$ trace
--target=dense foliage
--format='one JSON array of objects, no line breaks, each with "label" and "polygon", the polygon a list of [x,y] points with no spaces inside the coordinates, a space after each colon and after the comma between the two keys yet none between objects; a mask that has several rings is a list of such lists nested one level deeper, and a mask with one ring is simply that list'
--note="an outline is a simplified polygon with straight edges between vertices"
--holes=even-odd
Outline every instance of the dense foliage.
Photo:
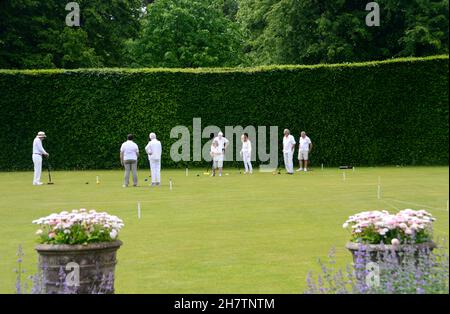
[{"label": "dense foliage", "polygon": [[366,25],[366,4],[371,1],[349,0],[134,0],[79,0],[81,21],[80,27],[69,27],[65,25],[66,12],[65,5],[70,1],[48,0],[2,0],[0,4],[0,68],[34,69],[39,68],[154,67],[222,67],[240,65],[251,66],[273,64],[311,64],[382,60],[394,57],[425,56],[448,53],[449,39],[449,9],[448,0],[378,0],[380,11],[380,27],[370,27]]},{"label": "dense foliage", "polygon": [[205,0],[198,1],[184,0],[175,1],[171,0],[159,0],[152,5],[148,6],[147,13],[142,22],[142,29],[140,35],[129,43],[129,56],[131,65],[137,67],[195,67],[218,66],[233,66],[240,63],[242,56],[242,37],[236,24],[223,14],[223,7],[213,1]]},{"label": "dense foliage", "polygon": [[124,46],[127,39],[136,36],[139,28],[139,17],[142,4],[142,0],[123,0],[119,1],[91,0],[76,0],[80,7],[80,26],[69,27],[65,25],[66,15],[71,12],[65,10],[66,4],[72,1],[50,0],[1,0],[0,5],[0,68],[64,68],[125,66]]},{"label": "dense foliage", "polygon": [[[172,161],[169,156],[171,145],[178,139],[170,138],[170,130],[177,125],[187,126],[192,131],[192,118],[202,118],[202,127],[216,125],[224,130],[224,126],[278,126],[278,140],[284,128],[288,127],[297,138],[301,130],[307,131],[314,144],[314,149],[311,155],[313,165],[318,166],[323,163],[327,166],[344,164],[363,165],[448,165],[448,56],[435,57],[342,65],[269,67],[238,69],[183,70],[179,69],[40,70],[28,71],[0,70],[0,124],[2,128],[0,159],[0,170],[31,169],[31,143],[37,131],[44,130],[48,136],[43,145],[50,154],[53,167],[61,169],[94,169],[119,167],[119,148],[128,133],[134,133],[136,141],[142,151],[147,142],[149,132],[154,131],[163,144],[163,167],[184,167],[186,163]],[[141,167],[148,167],[147,160],[144,156],[140,161]],[[200,163],[188,163],[192,167]]]},{"label": "dense foliage", "polygon": [[448,0],[376,0],[380,8],[380,27],[370,27],[366,26],[366,16],[370,13],[364,9],[369,1],[351,0],[331,0],[327,1],[309,0],[241,0],[238,20],[247,36],[246,49],[252,64],[306,64],[377,60],[393,57],[410,56],[424,56],[448,52],[449,35],[448,30]]}]

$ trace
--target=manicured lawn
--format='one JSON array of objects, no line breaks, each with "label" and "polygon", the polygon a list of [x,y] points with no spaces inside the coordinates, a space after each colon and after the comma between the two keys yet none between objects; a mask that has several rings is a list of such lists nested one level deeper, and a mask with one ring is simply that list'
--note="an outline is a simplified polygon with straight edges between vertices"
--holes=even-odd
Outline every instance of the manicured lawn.
[{"label": "manicured lawn", "polygon": [[[352,260],[344,247],[349,234],[341,226],[348,216],[359,211],[385,209],[392,211],[406,208],[427,209],[438,219],[435,225],[435,235],[448,237],[449,215],[447,207],[449,175],[448,167],[390,168],[358,168],[355,172],[346,170],[346,181],[339,169],[328,169],[298,174],[294,176],[257,173],[251,176],[243,176],[233,169],[228,176],[211,178],[203,175],[203,170],[190,170],[188,178],[183,170],[162,171],[163,187],[150,188],[144,178],[148,171],[140,171],[140,188],[121,188],[122,171],[57,172],[53,174],[55,185],[31,186],[32,172],[0,173],[0,293],[14,293],[16,253],[19,244],[25,249],[24,267],[28,276],[36,271],[37,254],[33,250],[36,226],[31,224],[32,220],[56,211],[86,207],[108,212],[122,218],[126,224],[119,238],[125,243],[119,251],[116,278],[117,293],[301,293],[305,289],[308,270],[318,273],[317,258],[326,259],[330,248],[336,247],[337,264],[342,266]],[[382,184],[382,200],[377,200],[377,184],[379,176]],[[137,219],[137,201],[142,204],[142,219]],[[169,190],[168,177],[173,178],[173,190]],[[102,182],[98,185],[94,184],[97,174]]]}]

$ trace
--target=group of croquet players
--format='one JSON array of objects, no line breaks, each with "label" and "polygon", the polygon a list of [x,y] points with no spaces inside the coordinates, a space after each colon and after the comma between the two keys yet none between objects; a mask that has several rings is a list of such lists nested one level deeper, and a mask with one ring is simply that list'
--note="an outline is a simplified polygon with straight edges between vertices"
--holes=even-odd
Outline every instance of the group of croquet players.
[{"label": "group of croquet players", "polygon": [[[137,166],[139,155],[139,147],[133,140],[134,138],[132,134],[128,134],[127,139],[121,146],[120,151],[120,161],[125,170],[123,187],[128,187],[131,173],[133,179],[133,186],[138,186],[137,170]],[[162,146],[160,141],[156,137],[156,133],[149,133],[149,141],[145,148],[149,160],[151,175],[151,186],[159,186],[161,183],[161,160]],[[225,137],[221,131],[215,137],[212,133],[212,141],[210,153],[212,159],[211,164],[212,172],[211,176],[215,176],[218,169],[218,176],[222,176],[223,165],[225,153],[230,141]],[[40,180],[42,169],[42,156],[46,157],[50,156],[43,147],[42,142],[46,137],[45,133],[41,131],[37,135],[33,142],[33,151],[32,158],[34,165],[34,172],[33,185],[40,185],[44,184]],[[296,144],[295,138],[291,135],[289,130],[285,128],[283,139],[283,153],[284,163],[287,174],[293,174],[294,170],[293,157]],[[296,171],[308,171],[308,164],[309,154],[312,148],[312,142],[303,130],[300,135],[298,147],[298,153],[299,167]],[[245,170],[244,174],[252,174],[253,170],[251,160],[252,145],[248,134],[245,133],[241,135],[242,147],[240,154],[243,160]]]}]

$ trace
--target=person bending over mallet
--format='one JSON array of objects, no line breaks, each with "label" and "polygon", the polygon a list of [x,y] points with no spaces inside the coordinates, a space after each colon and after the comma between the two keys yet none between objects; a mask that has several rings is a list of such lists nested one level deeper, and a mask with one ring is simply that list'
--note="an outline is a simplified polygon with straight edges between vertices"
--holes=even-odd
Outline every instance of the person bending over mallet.
[{"label": "person bending over mallet", "polygon": [[121,165],[124,166],[125,170],[124,182],[123,187],[128,187],[130,174],[130,171],[132,171],[133,179],[133,186],[136,187],[138,183],[137,172],[137,162],[139,155],[139,149],[137,145],[133,140],[133,135],[128,133],[127,141],[123,143],[120,149],[120,157]]},{"label": "person bending over mallet", "polygon": [[[310,139],[303,130],[301,134],[299,141],[299,150],[298,155],[299,165],[299,169],[296,171],[300,171],[304,170],[305,172],[309,171],[307,169],[308,165],[309,155],[312,149],[312,143]],[[304,167],[302,167],[302,160],[304,163]]]},{"label": "person bending over mallet", "polygon": [[293,164],[293,155],[295,147],[296,142],[294,138],[290,133],[291,132],[287,129],[284,130],[283,145],[283,154],[285,167],[287,174],[293,175],[292,174],[294,173]]},{"label": "person bending over mallet", "polygon": [[213,141],[217,141],[218,147],[222,153],[222,165],[219,166],[219,176],[222,176],[223,164],[224,157],[226,148],[227,148],[229,144],[229,140],[224,137],[222,132],[219,132],[218,135]]},{"label": "person bending over mallet", "polygon": [[152,182],[151,185],[154,186],[159,186],[160,184],[161,157],[162,149],[161,143],[156,137],[156,133],[150,133],[149,136],[150,141],[145,148],[146,152],[147,152],[150,165]]},{"label": "person bending over mallet", "polygon": [[39,131],[33,142],[32,158],[34,166],[34,172],[33,185],[38,186],[42,185],[44,184],[40,181],[42,170],[42,156],[49,157],[49,155],[45,150],[43,147],[42,141],[46,138],[45,132]]}]

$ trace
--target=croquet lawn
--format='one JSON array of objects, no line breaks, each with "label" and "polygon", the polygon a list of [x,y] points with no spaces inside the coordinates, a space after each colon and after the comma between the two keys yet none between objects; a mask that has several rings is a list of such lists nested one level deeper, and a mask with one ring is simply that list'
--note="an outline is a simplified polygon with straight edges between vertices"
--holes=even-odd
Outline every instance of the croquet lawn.
[{"label": "croquet lawn", "polygon": [[[30,221],[54,212],[83,208],[106,211],[123,219],[126,224],[119,237],[124,243],[118,254],[118,263],[116,271],[116,293],[302,293],[306,287],[307,272],[319,273],[318,258],[326,260],[330,249],[336,247],[337,266],[343,266],[351,262],[351,257],[344,247],[349,235],[342,225],[348,216],[361,211],[386,209],[393,212],[403,208],[426,209],[438,219],[435,223],[435,237],[448,237],[449,228],[448,193],[449,176],[448,167],[387,167],[383,168],[358,168],[353,171],[333,169],[316,169],[308,173],[297,173],[293,176],[257,172],[249,177],[232,168],[222,177],[211,177],[204,175],[204,170],[190,170],[187,177],[184,170],[162,170],[162,187],[150,188],[144,180],[149,171],[139,171],[140,186],[136,188],[122,188],[122,171],[57,171],[53,173],[54,185],[32,186],[32,172],[0,173],[0,293],[15,293],[16,252],[21,244],[25,254],[23,264],[25,271],[24,278],[36,272],[37,255],[33,248],[36,243],[36,227]],[[137,202],[141,202],[142,214],[139,221],[137,212]],[[377,194],[378,179],[382,185],[380,199]],[[169,189],[169,177],[173,183],[173,189]],[[101,180],[96,185],[96,175]]]}]

